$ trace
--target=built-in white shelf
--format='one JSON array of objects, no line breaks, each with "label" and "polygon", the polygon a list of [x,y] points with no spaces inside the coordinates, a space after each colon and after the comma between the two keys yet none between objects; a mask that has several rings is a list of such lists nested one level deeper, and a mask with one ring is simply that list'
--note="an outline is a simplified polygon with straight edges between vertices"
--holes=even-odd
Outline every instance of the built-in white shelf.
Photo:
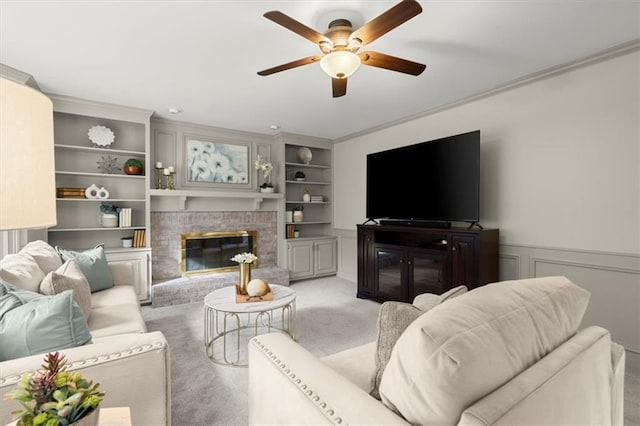
[{"label": "built-in white shelf", "polygon": [[147,200],[143,199],[138,199],[116,198],[98,199],[76,198],[56,198],[56,201],[72,201],[79,202],[107,202],[105,201],[112,202],[139,202],[143,203]]},{"label": "built-in white shelf", "polygon": [[329,224],[332,222],[328,221],[305,221],[301,222],[286,222],[286,224],[297,225],[316,225]]},{"label": "built-in white shelf", "polygon": [[57,149],[74,150],[80,152],[98,153],[125,155],[129,155],[143,157],[145,156],[145,152],[136,151],[128,150],[123,150],[107,148],[101,148],[86,146],[71,145],[61,144],[56,144],[55,147]]},{"label": "built-in white shelf", "polygon": [[147,228],[144,226],[133,226],[131,227],[93,227],[71,228],[58,228],[54,227],[52,228],[48,228],[48,232],[69,232],[92,231],[110,231],[131,230]]},{"label": "built-in white shelf", "polygon": [[327,165],[323,165],[309,164],[290,162],[286,162],[284,166],[301,167],[309,168],[324,169],[330,169],[331,167]]},{"label": "built-in white shelf", "polygon": [[113,174],[94,172],[85,172],[63,171],[56,171],[55,173],[59,175],[81,176],[96,177],[116,178],[133,179],[143,179],[146,177],[143,175],[135,175],[117,174]]},{"label": "built-in white shelf", "polygon": [[309,181],[303,180],[305,181],[291,180],[286,180],[285,183],[290,184],[312,185],[330,185],[330,182]]}]

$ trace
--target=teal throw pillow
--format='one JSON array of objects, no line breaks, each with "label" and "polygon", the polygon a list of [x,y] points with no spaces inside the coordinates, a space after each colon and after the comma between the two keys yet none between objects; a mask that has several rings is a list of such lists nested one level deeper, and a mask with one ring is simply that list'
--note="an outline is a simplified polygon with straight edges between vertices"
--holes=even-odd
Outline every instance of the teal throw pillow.
[{"label": "teal throw pillow", "polygon": [[62,248],[58,246],[54,247],[59,254],[63,262],[65,262],[70,259],[75,259],[78,263],[89,284],[92,293],[98,291],[107,289],[113,287],[113,280],[110,268],[107,262],[106,255],[104,251],[103,244],[99,244],[92,249],[81,251],[75,251]]},{"label": "teal throw pillow", "polygon": [[0,361],[7,360],[79,346],[92,342],[91,335],[84,314],[80,308],[73,300],[73,292],[69,290],[53,296],[46,296],[25,290],[17,289],[8,291],[0,297]]}]

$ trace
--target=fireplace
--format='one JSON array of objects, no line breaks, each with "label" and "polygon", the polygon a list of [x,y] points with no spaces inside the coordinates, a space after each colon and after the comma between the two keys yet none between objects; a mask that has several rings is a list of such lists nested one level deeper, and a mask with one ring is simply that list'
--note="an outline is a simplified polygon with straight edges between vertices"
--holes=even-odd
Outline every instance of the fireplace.
[{"label": "fireplace", "polygon": [[[238,264],[230,259],[236,254],[246,252],[256,253],[256,236],[254,231],[223,231],[225,232],[181,233],[181,261],[182,277],[196,274],[216,272],[232,271],[237,269]],[[257,268],[257,261],[253,265]]]}]

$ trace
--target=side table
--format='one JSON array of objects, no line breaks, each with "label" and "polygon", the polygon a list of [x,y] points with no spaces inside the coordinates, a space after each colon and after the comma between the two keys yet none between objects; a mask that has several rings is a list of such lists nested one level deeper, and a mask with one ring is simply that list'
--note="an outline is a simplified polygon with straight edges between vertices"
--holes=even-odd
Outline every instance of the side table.
[{"label": "side table", "polygon": [[[246,356],[246,344],[241,346],[241,334],[250,337],[258,335],[260,330],[270,332],[274,329],[282,331],[295,340],[295,304],[296,298],[295,291],[289,287],[274,284],[270,284],[274,300],[257,302],[235,303],[235,286],[224,287],[208,294],[204,300],[204,341],[205,351],[210,360],[221,365],[239,367],[247,367]],[[279,310],[280,316],[280,321],[275,321],[274,316]],[[241,316],[246,315],[246,321],[242,321]],[[221,348],[216,346],[216,342],[221,343]],[[243,346],[245,355],[243,356]]]}]

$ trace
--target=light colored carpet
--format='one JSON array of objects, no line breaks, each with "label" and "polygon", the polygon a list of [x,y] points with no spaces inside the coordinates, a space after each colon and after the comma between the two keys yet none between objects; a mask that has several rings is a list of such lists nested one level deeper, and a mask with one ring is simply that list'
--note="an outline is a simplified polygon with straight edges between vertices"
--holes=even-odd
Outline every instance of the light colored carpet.
[{"label": "light colored carpet", "polygon": [[[203,302],[194,303],[154,308],[149,306],[143,307],[143,315],[150,331],[161,330],[170,344],[172,388],[172,413],[173,425],[179,426],[220,425],[247,425],[247,369],[220,366],[211,362],[205,355],[203,343]],[[327,355],[374,340],[376,332],[376,321],[379,307],[379,303],[355,298],[357,284],[335,277],[329,277],[292,283],[291,287],[297,291],[296,332],[298,343],[317,356]],[[632,426],[640,425],[640,377],[637,372],[627,372],[625,379],[625,425]]]},{"label": "light colored carpet", "polygon": [[[172,419],[174,425],[247,425],[247,369],[221,366],[211,362],[205,355],[203,340],[203,302],[153,308],[149,306],[143,307],[143,315],[150,331],[161,330],[169,342],[171,360],[172,398]],[[291,288],[296,290],[296,321],[295,328],[298,343],[319,357],[375,340],[378,303],[356,298],[356,283],[333,277],[291,283]]]}]

